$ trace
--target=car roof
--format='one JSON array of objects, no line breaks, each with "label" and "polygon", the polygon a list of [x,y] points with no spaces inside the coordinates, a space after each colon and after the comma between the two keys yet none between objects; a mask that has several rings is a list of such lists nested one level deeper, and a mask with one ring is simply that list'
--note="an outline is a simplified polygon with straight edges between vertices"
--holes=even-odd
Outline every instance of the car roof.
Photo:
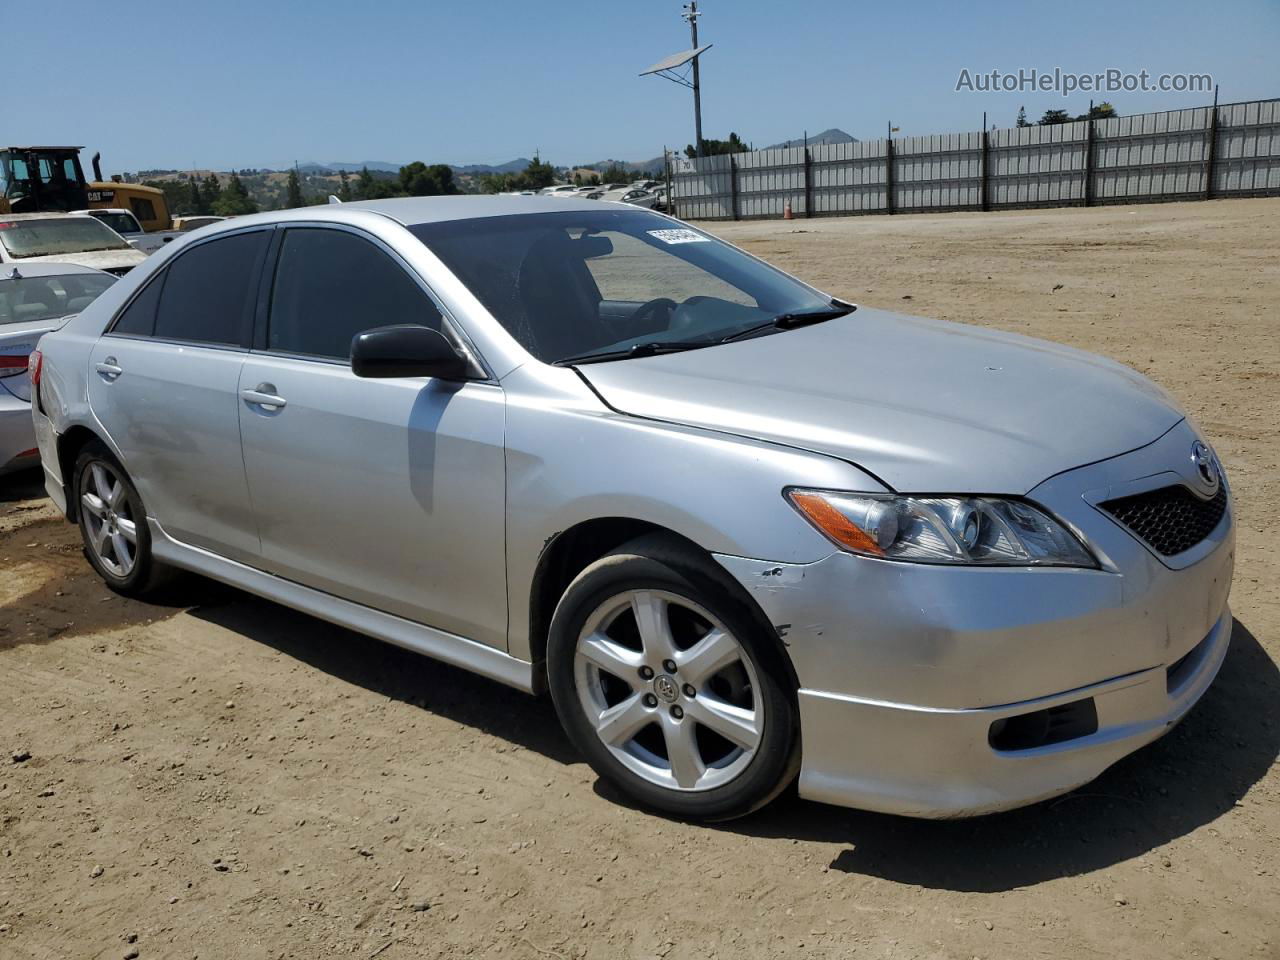
[{"label": "car roof", "polygon": [[369,210],[384,215],[407,226],[431,222],[573,210],[577,202],[582,210],[600,209],[595,202],[567,200],[550,208],[545,197],[518,195],[463,195],[454,196],[397,198],[329,205],[328,210],[344,208]]},{"label": "car roof", "polygon": [[[318,205],[239,216],[201,229],[203,238],[254,226],[295,222],[357,223],[370,214],[379,215],[404,226],[479,218],[573,211],[600,211],[600,201],[571,198],[552,198],[535,195],[456,195],[449,196],[401,198]],[[619,205],[619,209],[636,210],[628,205]]]},{"label": "car roof", "polygon": [[[39,277],[62,276],[75,274],[110,275],[101,270],[77,264],[45,261],[17,264],[5,264],[0,267],[0,281],[15,279],[23,279]],[[16,272],[19,277],[12,276]]]}]

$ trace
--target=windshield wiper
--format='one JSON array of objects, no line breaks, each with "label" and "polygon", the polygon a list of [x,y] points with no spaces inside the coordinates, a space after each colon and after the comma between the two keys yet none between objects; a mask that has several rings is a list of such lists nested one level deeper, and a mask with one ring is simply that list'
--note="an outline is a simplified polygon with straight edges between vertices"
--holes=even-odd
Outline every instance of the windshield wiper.
[{"label": "windshield wiper", "polygon": [[623,349],[584,353],[563,358],[554,362],[555,365],[568,365],[655,356],[659,354],[679,352],[712,345],[720,341],[710,340],[698,340],[696,341],[651,341],[639,343]]},{"label": "windshield wiper", "polygon": [[720,344],[747,338],[754,334],[770,329],[787,330],[809,325],[844,316],[854,311],[856,306],[833,300],[830,307],[817,310],[782,313],[762,323],[735,332],[720,339]]}]

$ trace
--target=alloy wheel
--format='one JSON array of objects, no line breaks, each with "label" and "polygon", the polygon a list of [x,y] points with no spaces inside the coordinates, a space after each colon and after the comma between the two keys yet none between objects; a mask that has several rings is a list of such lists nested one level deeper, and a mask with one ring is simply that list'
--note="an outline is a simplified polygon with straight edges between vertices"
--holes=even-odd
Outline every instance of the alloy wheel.
[{"label": "alloy wheel", "polygon": [[102,460],[94,460],[88,464],[82,474],[80,506],[83,511],[87,545],[103,568],[112,575],[122,579],[128,577],[137,562],[137,527],[124,482],[114,467]]},{"label": "alloy wheel", "polygon": [[749,766],[761,742],[766,717],[754,666],[734,635],[703,607],[683,597],[660,590],[631,590],[613,596],[596,608],[581,628],[575,654],[575,685],[587,720],[605,747],[626,768],[650,783],[685,792],[706,791],[729,783]]}]

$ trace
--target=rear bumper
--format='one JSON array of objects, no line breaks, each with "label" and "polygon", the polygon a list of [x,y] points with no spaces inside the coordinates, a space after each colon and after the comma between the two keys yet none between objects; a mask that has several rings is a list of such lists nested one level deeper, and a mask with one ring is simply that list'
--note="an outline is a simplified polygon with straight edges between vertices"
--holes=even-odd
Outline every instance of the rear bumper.
[{"label": "rear bumper", "polygon": [[0,389],[0,475],[36,466],[39,461],[34,451],[37,446],[32,421],[30,404]]},{"label": "rear bumper", "polygon": [[[1031,701],[977,709],[943,709],[874,701],[806,688],[799,691],[804,758],[800,782],[801,796],[824,802],[912,816],[938,818],[971,816],[1014,808],[1069,791],[1092,780],[1124,756],[1163,735],[1185,715],[1209,687],[1223,662],[1230,640],[1232,619],[1226,610],[1210,632],[1175,670],[1162,666]],[[996,750],[989,742],[992,726],[999,721],[1090,699],[1097,713],[1097,732],[1051,745],[1021,750]]]}]

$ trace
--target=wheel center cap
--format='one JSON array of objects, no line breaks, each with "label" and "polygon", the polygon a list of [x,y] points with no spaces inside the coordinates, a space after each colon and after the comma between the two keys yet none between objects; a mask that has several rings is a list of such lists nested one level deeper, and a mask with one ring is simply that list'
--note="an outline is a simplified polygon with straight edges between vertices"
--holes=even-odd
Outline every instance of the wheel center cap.
[{"label": "wheel center cap", "polygon": [[679,698],[680,690],[679,686],[673,678],[665,674],[657,676],[653,682],[653,688],[656,695],[662,700],[668,703],[673,703]]}]

